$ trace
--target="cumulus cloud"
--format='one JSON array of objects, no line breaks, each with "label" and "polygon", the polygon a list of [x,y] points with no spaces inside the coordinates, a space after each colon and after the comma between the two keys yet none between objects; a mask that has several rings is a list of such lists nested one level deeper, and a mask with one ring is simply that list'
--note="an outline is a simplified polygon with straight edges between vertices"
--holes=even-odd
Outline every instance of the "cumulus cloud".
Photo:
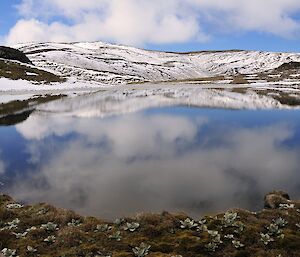
[{"label": "cumulus cloud", "polygon": [[[90,41],[99,39],[135,45],[140,45],[146,42],[155,43],[184,42],[193,39],[202,40],[206,40],[207,36],[202,32],[197,20],[197,13],[191,10],[189,6],[185,6],[181,9],[181,1],[160,1],[156,0],[152,1],[123,0],[73,1],[50,1],[24,0],[21,4],[18,9],[23,18],[12,28],[7,37],[8,44],[27,41]],[[55,17],[60,17],[55,21],[51,18]],[[27,34],[32,29],[33,33]]]},{"label": "cumulus cloud", "polygon": [[298,34],[300,25],[294,15],[300,11],[300,2],[296,0],[268,0],[264,1],[256,0],[251,1],[233,0],[151,0],[72,0],[63,1],[57,0],[22,0],[18,8],[20,19],[10,31],[6,38],[8,44],[31,41],[88,41],[101,40],[134,45],[142,45],[146,43],[178,43],[192,41],[206,41],[213,36],[240,31],[255,31],[269,33],[286,37],[293,37]]}]

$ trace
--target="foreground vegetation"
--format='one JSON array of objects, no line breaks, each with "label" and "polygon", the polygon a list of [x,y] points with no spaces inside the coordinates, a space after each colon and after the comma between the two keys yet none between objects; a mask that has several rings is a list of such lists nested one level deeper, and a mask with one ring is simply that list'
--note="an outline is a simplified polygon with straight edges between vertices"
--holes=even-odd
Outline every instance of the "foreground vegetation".
[{"label": "foreground vegetation", "polygon": [[91,217],[83,217],[71,211],[56,208],[47,204],[40,204],[24,206],[16,202],[8,196],[0,194],[0,252],[5,256],[116,256],[120,257],[133,256],[142,257],[147,256],[185,256],[235,256],[239,257],[252,256],[289,257],[300,256],[300,206],[299,202],[285,201],[281,202],[272,198],[273,203],[265,205],[271,209],[265,209],[259,212],[253,212],[237,209],[213,216],[206,216],[196,221],[184,214],[173,215],[166,212],[160,214],[140,214],[133,218],[118,219],[114,222],[108,222]]}]

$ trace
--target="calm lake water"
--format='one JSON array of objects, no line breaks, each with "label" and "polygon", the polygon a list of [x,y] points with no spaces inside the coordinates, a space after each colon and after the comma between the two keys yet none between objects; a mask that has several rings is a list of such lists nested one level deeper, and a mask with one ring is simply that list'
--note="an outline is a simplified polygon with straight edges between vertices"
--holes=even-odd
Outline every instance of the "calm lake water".
[{"label": "calm lake water", "polygon": [[300,198],[300,111],[240,111],[178,107],[148,109],[140,112],[106,118],[87,118],[65,117],[53,114],[34,113],[24,122],[15,126],[0,127],[0,191],[5,192],[25,203],[48,202],[60,207],[69,208],[86,215],[94,215],[109,219],[142,212],[159,212],[164,210],[172,212],[184,211],[191,215],[198,216],[202,214],[225,210],[232,207],[239,207],[254,210],[262,208],[264,194],[273,189],[287,190],[293,198]]}]

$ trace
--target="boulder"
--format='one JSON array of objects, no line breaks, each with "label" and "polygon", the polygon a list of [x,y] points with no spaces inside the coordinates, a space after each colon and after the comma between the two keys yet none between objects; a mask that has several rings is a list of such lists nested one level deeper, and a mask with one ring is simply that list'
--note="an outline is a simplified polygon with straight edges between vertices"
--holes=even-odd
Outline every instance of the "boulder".
[{"label": "boulder", "polygon": [[280,204],[285,204],[290,203],[290,198],[288,194],[286,192],[282,191],[274,191],[267,194],[264,199],[264,207],[268,209],[276,209],[280,207]]}]

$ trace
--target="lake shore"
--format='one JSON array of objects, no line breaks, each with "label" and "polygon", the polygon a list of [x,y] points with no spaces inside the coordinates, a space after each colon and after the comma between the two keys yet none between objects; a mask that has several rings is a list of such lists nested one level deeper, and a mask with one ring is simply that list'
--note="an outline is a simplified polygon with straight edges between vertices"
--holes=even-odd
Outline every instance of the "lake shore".
[{"label": "lake shore", "polygon": [[44,203],[24,206],[16,202],[10,197],[6,195],[0,195],[0,242],[2,253],[6,256],[123,256],[184,256],[274,256],[288,257],[300,256],[300,202],[289,200],[289,196],[276,192],[268,195],[265,199],[265,208],[258,212],[252,212],[240,209],[234,209],[220,214],[204,216],[195,220],[184,214],[172,214],[165,212],[158,214],[139,214],[134,217],[117,219],[113,222],[103,220],[93,217],[83,217],[70,210],[59,209]]}]

